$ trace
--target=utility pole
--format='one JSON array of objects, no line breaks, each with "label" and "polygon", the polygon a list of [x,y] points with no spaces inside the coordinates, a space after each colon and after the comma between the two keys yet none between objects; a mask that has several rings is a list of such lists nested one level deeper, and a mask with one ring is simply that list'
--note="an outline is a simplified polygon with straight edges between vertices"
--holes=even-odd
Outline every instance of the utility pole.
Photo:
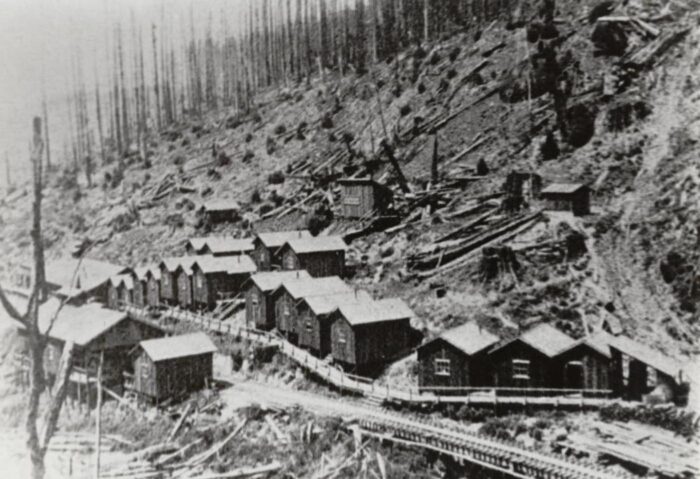
[{"label": "utility pole", "polygon": [[95,447],[96,451],[95,468],[95,479],[99,479],[100,475],[101,433],[101,417],[102,395],[102,376],[104,356],[104,351],[101,351],[97,374],[97,404],[95,414],[96,412],[96,430]]}]

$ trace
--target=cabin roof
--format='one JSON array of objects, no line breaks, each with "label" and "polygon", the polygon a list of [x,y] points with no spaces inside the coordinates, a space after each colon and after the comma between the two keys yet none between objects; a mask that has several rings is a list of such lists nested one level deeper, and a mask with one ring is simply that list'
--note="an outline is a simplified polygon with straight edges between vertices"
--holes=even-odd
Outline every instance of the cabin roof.
[{"label": "cabin roof", "polygon": [[196,258],[195,256],[183,256],[181,257],[173,257],[163,258],[159,264],[159,267],[164,267],[171,273],[176,271],[180,266],[187,270],[191,270],[192,265],[193,265]]},{"label": "cabin roof", "polygon": [[569,349],[573,346],[577,344],[575,340],[547,323],[541,323],[514,338],[505,342],[494,349],[493,353],[516,341],[520,341],[526,344],[550,358],[555,356]]},{"label": "cabin roof", "polygon": [[128,271],[128,268],[103,261],[86,258],[81,259],[73,258],[59,259],[61,260],[48,261],[46,265],[46,280],[48,283],[55,284],[62,288],[87,291],[94,289],[107,282],[111,277]]},{"label": "cabin roof", "polygon": [[120,274],[110,278],[110,284],[115,287],[119,287],[122,283],[128,289],[133,289],[134,284],[132,276],[129,274]]},{"label": "cabin roof", "polygon": [[293,299],[298,300],[305,297],[338,293],[345,292],[351,292],[352,290],[342,279],[336,276],[331,277],[315,278],[311,277],[305,278],[295,278],[282,281],[281,285],[277,288],[276,293],[284,289],[291,295]]},{"label": "cabin roof", "polygon": [[295,230],[291,231],[269,232],[259,233],[255,236],[260,239],[261,243],[268,248],[279,248],[284,245],[288,241],[297,238],[312,238],[311,233],[307,230]]},{"label": "cabin roof", "polygon": [[203,203],[202,207],[205,211],[210,212],[218,212],[235,211],[239,211],[240,207],[239,203],[234,200],[230,199],[216,199],[218,200],[213,200]]},{"label": "cabin roof", "polygon": [[399,298],[387,298],[387,299],[348,303],[340,305],[336,309],[340,315],[348,321],[352,326],[398,320],[409,319],[414,316],[413,312],[404,301]]},{"label": "cabin roof", "polygon": [[325,315],[329,314],[341,305],[357,302],[365,302],[372,301],[371,295],[365,291],[361,290],[356,290],[352,292],[345,292],[316,296],[309,296],[301,300],[306,303],[311,311],[316,315]]},{"label": "cabin roof", "polygon": [[[61,308],[61,301],[57,298],[51,298],[39,307],[38,323],[40,332],[45,333],[53,321],[53,325],[49,333],[49,337],[66,342],[71,341],[80,346],[85,346],[120,322],[128,318],[127,313],[102,307],[99,303],[88,303],[80,307],[64,304]],[[19,329],[25,329],[22,324]]]},{"label": "cabin roof", "polygon": [[611,338],[610,347],[619,351],[626,355],[631,357],[660,371],[674,378],[677,377],[682,368],[680,364],[674,359],[665,355],[660,352],[634,340],[626,336],[617,336]]},{"label": "cabin roof", "polygon": [[257,267],[253,260],[248,255],[244,255],[217,257],[210,255],[193,256],[194,260],[192,265],[192,269],[196,267],[200,269],[204,274],[219,273],[235,274],[248,273],[256,272]]},{"label": "cabin roof", "polygon": [[298,238],[289,240],[284,244],[289,246],[295,253],[299,254],[323,252],[336,251],[343,251],[347,250],[347,245],[341,236],[316,236],[318,237]]},{"label": "cabin roof", "polygon": [[306,270],[296,270],[292,271],[282,271],[260,272],[253,274],[250,279],[260,290],[265,292],[274,290],[280,287],[283,281],[297,279],[307,279],[311,277]]},{"label": "cabin roof", "polygon": [[138,345],[143,349],[153,362],[157,362],[172,359],[211,353],[218,352],[217,348],[208,336],[202,332],[187,334],[141,341]]},{"label": "cabin roof", "polygon": [[486,349],[492,346],[498,342],[499,338],[478,325],[476,322],[468,322],[444,332],[436,338],[420,347],[423,347],[437,339],[441,339],[468,355],[473,355]]},{"label": "cabin roof", "polygon": [[206,247],[214,254],[228,253],[235,252],[244,253],[254,250],[252,238],[245,238],[239,239],[231,237],[219,236],[213,236],[209,237],[191,238],[188,243],[195,251],[199,251]]},{"label": "cabin roof", "polygon": [[552,183],[547,186],[541,190],[541,194],[571,194],[576,192],[583,188],[587,188],[584,184],[578,183]]}]

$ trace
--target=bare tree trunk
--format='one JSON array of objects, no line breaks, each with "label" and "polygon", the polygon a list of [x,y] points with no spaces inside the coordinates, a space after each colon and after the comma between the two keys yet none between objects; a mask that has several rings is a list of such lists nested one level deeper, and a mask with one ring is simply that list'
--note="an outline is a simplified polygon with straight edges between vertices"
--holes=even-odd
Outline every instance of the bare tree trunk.
[{"label": "bare tree trunk", "polygon": [[156,120],[157,130],[160,131],[162,127],[161,112],[160,89],[159,74],[159,67],[157,51],[156,27],[153,23],[151,27],[152,31],[152,45],[153,55],[154,77],[154,90],[156,105],[155,104]]},{"label": "bare tree trunk", "polygon": [[45,96],[42,101],[43,116],[44,128],[44,132],[46,149],[46,165],[47,171],[51,169],[51,156],[50,147],[49,132],[48,115],[47,102]]}]

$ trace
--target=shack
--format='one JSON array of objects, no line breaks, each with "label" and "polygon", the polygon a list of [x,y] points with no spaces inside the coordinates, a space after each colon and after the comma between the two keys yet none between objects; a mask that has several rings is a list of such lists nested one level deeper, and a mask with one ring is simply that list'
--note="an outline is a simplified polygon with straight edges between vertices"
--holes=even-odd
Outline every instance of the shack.
[{"label": "shack", "polygon": [[190,393],[207,387],[211,384],[213,375],[213,355],[218,349],[205,333],[198,332],[195,333],[142,341],[138,345],[133,355],[133,382],[131,386],[132,390],[136,392],[140,398],[157,404],[169,398],[179,399]]},{"label": "shack", "polygon": [[296,344],[298,339],[297,318],[297,302],[303,298],[311,296],[326,295],[345,292],[352,292],[351,288],[339,277],[316,278],[310,277],[308,278],[296,278],[282,281],[282,283],[272,294],[275,316],[275,323],[277,330],[291,342]]},{"label": "shack", "polygon": [[391,298],[382,300],[351,303],[340,305],[331,315],[331,352],[333,361],[345,368],[360,374],[374,374],[381,366],[405,353],[411,348],[414,334],[409,321],[415,314],[401,299]]},{"label": "shack", "polygon": [[521,335],[498,346],[489,353],[489,360],[492,365],[494,373],[493,385],[497,387],[518,389],[545,388],[549,389],[561,387],[560,365],[555,358],[560,354],[573,346],[576,341],[548,324],[541,323]]},{"label": "shack", "polygon": [[367,177],[363,178],[351,178],[341,179],[337,182],[341,187],[342,216],[346,218],[365,218],[377,214],[381,214],[387,211],[393,199],[393,194],[391,189],[377,182],[371,178]]},{"label": "shack", "polygon": [[147,305],[147,279],[146,275],[150,267],[138,267],[140,268],[135,268],[131,274],[133,282],[133,288],[132,299],[135,306],[142,308]]},{"label": "shack", "polygon": [[186,245],[186,254],[191,255],[202,255],[225,256],[251,254],[254,249],[252,238],[239,239],[231,237],[220,237],[215,236],[203,238],[193,238],[189,239]]},{"label": "shack", "polygon": [[590,213],[590,190],[586,185],[575,183],[553,183],[542,189],[540,196],[547,204],[547,209],[558,211],[567,211],[576,216],[586,215]]},{"label": "shack", "polygon": [[185,271],[189,270],[194,262],[194,258],[190,256],[184,257],[175,257],[165,258],[157,265],[160,273],[160,298],[163,303],[174,305],[178,303],[178,286],[177,279],[175,274],[178,267],[182,264]]},{"label": "shack", "polygon": [[562,386],[567,389],[579,389],[605,391],[611,388],[611,350],[609,345],[612,337],[602,330],[578,341],[558,355],[556,359],[561,369],[561,376]]},{"label": "shack", "polygon": [[[103,374],[103,383],[114,390],[121,391],[123,380],[123,373],[132,369],[127,354],[139,341],[163,336],[164,332],[160,329],[130,318],[127,313],[105,308],[99,303],[89,303],[79,306],[66,304],[61,307],[61,299],[51,298],[39,307],[39,331],[46,332],[51,324],[48,343],[44,353],[44,369],[49,380],[53,381],[59,369],[61,356],[66,342],[74,342],[73,372],[70,377],[72,390],[80,396],[89,390],[88,386],[94,384],[101,353],[104,353]],[[25,326],[19,325],[19,333],[22,338],[26,338]]]},{"label": "shack", "polygon": [[492,334],[474,322],[469,322],[451,329],[417,348],[419,390],[424,391],[432,391],[438,394],[465,394],[459,388],[491,386],[492,374],[490,361],[487,354],[489,349],[498,343],[499,339],[496,335]]},{"label": "shack", "polygon": [[373,299],[367,292],[360,290],[326,295],[308,296],[301,299],[297,305],[299,346],[309,350],[318,357],[327,357],[331,352],[330,314],[338,307],[345,304],[359,302],[368,302]]},{"label": "shack", "polygon": [[294,230],[292,231],[257,233],[253,240],[254,251],[253,256],[258,266],[258,271],[268,271],[272,269],[282,269],[282,259],[278,252],[281,247],[289,240],[298,239],[311,238],[311,233],[307,230]]},{"label": "shack", "polygon": [[146,298],[148,306],[160,306],[160,284],[161,274],[158,266],[152,266],[147,269],[146,276],[147,285],[146,290]]},{"label": "shack", "polygon": [[280,248],[279,253],[282,258],[282,267],[286,270],[305,270],[313,277],[344,276],[345,254],[347,246],[341,236],[318,236],[309,238],[296,238],[288,241]]},{"label": "shack", "polygon": [[626,336],[617,336],[610,339],[611,358],[613,381],[613,388],[616,395],[625,399],[638,401],[643,399],[652,402],[666,402],[674,400],[681,403],[686,399],[680,397],[684,380],[681,365],[675,360],[657,351]]},{"label": "shack", "polygon": [[250,257],[245,255],[218,257],[210,255],[197,256],[192,266],[193,290],[193,302],[196,308],[213,310],[218,300],[229,299],[240,292],[244,283],[256,270],[256,265]]},{"label": "shack", "polygon": [[109,279],[109,286],[108,291],[107,306],[112,309],[119,309],[122,305],[129,304],[133,304],[133,296],[134,282],[130,273],[115,276]]},{"label": "shack", "polygon": [[310,278],[307,272],[303,271],[290,271],[260,272],[252,275],[244,285],[246,304],[246,324],[249,325],[253,324],[255,328],[263,330],[272,330],[275,326],[274,304],[272,294],[285,280],[298,279],[306,279]]},{"label": "shack", "polygon": [[106,303],[108,299],[110,278],[130,272],[129,268],[102,261],[89,258],[77,259],[75,257],[51,261],[47,261],[45,271],[47,289],[51,294],[76,305],[83,304],[89,300],[95,300],[99,302]]},{"label": "shack", "polygon": [[199,211],[203,216],[206,222],[211,224],[215,223],[230,222],[239,220],[240,206],[236,201],[229,199],[223,199],[206,202],[200,207]]},{"label": "shack", "polygon": [[177,289],[177,303],[181,308],[188,309],[193,306],[194,302],[193,296],[193,276],[192,263],[186,263],[182,262],[178,266],[173,274]]}]

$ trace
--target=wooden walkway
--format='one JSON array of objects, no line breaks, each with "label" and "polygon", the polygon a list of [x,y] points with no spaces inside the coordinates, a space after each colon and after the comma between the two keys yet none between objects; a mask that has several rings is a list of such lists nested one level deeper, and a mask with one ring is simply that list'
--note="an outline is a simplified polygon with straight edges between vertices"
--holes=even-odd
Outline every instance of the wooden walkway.
[{"label": "wooden walkway", "polygon": [[[568,390],[561,390],[560,395],[532,395],[538,391],[533,389],[533,394],[519,395],[513,390],[504,391],[497,388],[475,388],[468,394],[457,394],[441,395],[412,388],[408,389],[377,385],[370,379],[349,374],[314,356],[304,349],[294,346],[279,336],[269,332],[226,324],[212,317],[174,308],[164,311],[159,319],[155,319],[144,309],[129,305],[124,308],[135,319],[150,323],[162,328],[168,329],[168,320],[190,324],[212,333],[232,336],[275,347],[307,371],[340,390],[379,400],[384,403],[407,404],[414,405],[444,403],[480,406],[524,406],[578,409],[595,409],[620,401],[603,397],[586,397],[586,391]],[[638,404],[627,402],[631,407]]]}]

